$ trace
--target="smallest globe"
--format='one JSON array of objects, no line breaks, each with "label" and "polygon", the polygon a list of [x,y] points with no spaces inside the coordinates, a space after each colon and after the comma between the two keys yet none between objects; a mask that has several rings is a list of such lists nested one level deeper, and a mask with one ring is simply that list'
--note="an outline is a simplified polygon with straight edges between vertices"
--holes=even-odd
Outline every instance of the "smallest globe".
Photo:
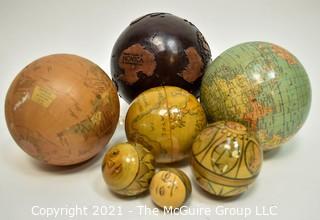
[{"label": "smallest globe", "polygon": [[162,208],[178,208],[183,205],[190,195],[192,190],[191,183],[187,175],[181,170],[173,168],[165,168],[157,172],[152,179],[150,186],[150,191],[151,197],[154,203],[158,206]]},{"label": "smallest globe", "polygon": [[107,152],[104,157],[102,165],[102,172],[104,179],[106,183],[112,191],[118,194],[126,196],[133,196],[141,193],[147,190],[151,179],[154,174],[155,170],[154,165],[154,158],[152,154],[145,148],[141,145],[136,143],[130,142],[122,143],[112,146]]}]

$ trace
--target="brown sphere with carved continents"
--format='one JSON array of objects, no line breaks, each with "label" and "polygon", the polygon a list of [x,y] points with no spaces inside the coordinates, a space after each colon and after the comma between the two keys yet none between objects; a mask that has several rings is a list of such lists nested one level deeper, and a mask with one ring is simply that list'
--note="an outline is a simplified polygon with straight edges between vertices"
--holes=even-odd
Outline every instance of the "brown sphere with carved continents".
[{"label": "brown sphere with carved continents", "polygon": [[113,48],[111,62],[111,69],[112,77],[118,88],[120,96],[129,103],[143,91],[153,87],[169,85],[183,88],[198,97],[201,79],[206,66],[211,59],[211,52],[209,46],[198,28],[190,22],[186,20],[168,13],[152,13],[143,16],[133,21],[121,34],[117,40]]},{"label": "brown sphere with carved continents", "polygon": [[79,163],[87,160],[91,158],[101,151],[111,138],[115,130],[119,116],[119,101],[116,90],[112,82],[102,69],[92,62],[84,58],[75,55],[63,54],[56,54],[43,57],[33,62],[27,66],[18,74],[8,90],[5,105],[5,112],[7,125],[12,136],[16,142],[26,153],[39,160],[45,163],[53,165],[70,165]]}]

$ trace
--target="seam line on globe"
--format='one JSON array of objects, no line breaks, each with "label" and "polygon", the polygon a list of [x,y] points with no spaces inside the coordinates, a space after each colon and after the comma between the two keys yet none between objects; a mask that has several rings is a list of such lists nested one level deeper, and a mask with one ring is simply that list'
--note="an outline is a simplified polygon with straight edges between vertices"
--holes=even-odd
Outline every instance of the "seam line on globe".
[{"label": "seam line on globe", "polygon": [[172,160],[169,162],[173,162],[174,158],[173,154],[172,156],[173,152],[173,143],[172,138],[171,123],[171,117],[169,109],[168,97],[167,92],[165,86],[162,86],[163,89],[165,94],[165,100],[167,112],[168,113],[169,125],[170,139],[171,147],[170,151],[171,149],[171,156],[170,160]]}]

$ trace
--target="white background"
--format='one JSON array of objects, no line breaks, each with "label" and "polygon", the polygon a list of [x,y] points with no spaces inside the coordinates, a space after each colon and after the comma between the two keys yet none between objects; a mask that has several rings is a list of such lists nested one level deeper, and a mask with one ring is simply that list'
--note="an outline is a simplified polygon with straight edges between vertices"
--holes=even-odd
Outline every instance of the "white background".
[{"label": "white background", "polygon": [[[262,171],[254,187],[237,199],[227,200],[215,200],[194,185],[193,192],[188,204],[194,207],[209,207],[213,209],[220,205],[233,208],[242,207],[251,208],[253,212],[256,205],[260,208],[278,205],[277,216],[261,217],[251,216],[247,219],[319,219],[320,203],[320,184],[319,163],[320,148],[318,138],[320,105],[319,77],[320,27],[320,0],[305,0],[301,1],[287,0],[208,1],[202,0],[190,1],[163,0],[159,1],[121,0],[90,0],[86,1],[74,0],[56,0],[52,1],[38,0],[19,1],[15,0],[0,1],[0,152],[0,219],[45,219],[31,215],[31,207],[35,205],[47,208],[71,207],[77,204],[81,206],[101,205],[120,205],[124,210],[126,218],[143,219],[150,219],[150,217],[140,217],[136,214],[128,214],[125,210],[136,210],[134,206],[146,204],[150,208],[155,208],[147,194],[137,198],[126,199],[120,198],[111,193],[105,185],[102,178],[100,168],[103,153],[83,165],[69,168],[57,168],[42,165],[30,158],[15,144],[6,127],[4,115],[4,102],[7,89],[17,73],[30,62],[42,56],[54,53],[73,53],[87,58],[98,64],[109,74],[110,70],[109,63],[113,44],[121,32],[133,19],[150,12],[170,12],[187,19],[197,25],[211,46],[213,58],[226,49],[236,44],[247,41],[258,40],[273,42],[286,48],[298,57],[305,67],[311,80],[313,92],[313,100],[309,118],[299,133],[279,150],[266,155]],[[125,139],[123,125],[119,124],[116,132],[108,146]],[[242,219],[241,216],[219,216],[215,215],[198,217],[206,219]],[[75,219],[109,219],[113,217],[79,216]],[[122,119],[128,106],[121,100]],[[181,167],[191,175],[188,164],[181,164],[176,167]],[[57,219],[68,219],[60,215]],[[190,217],[172,217],[165,218],[189,218]],[[151,218],[164,218],[155,216]]]}]

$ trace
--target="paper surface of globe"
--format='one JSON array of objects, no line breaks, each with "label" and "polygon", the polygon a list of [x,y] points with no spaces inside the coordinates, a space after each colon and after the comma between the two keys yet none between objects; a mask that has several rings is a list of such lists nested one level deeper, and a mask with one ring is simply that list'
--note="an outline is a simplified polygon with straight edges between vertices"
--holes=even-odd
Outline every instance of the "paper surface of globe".
[{"label": "paper surface of globe", "polygon": [[239,122],[247,126],[252,130],[256,132],[258,139],[265,150],[273,149],[285,142],[299,130],[307,118],[311,103],[311,89],[309,80],[305,70],[297,58],[286,50],[274,44],[262,42],[249,42],[238,45],[227,50],[215,59],[213,63],[209,65],[203,78],[200,95],[203,106],[207,114],[209,122],[221,120],[229,120]]},{"label": "paper surface of globe", "polygon": [[12,136],[18,145],[27,153],[31,156],[45,163],[53,165],[70,165],[82,162],[91,158],[101,151],[111,138],[114,132],[118,121],[119,113],[119,101],[116,90],[108,76],[97,65],[86,59],[75,55],[65,54],[56,54],[40,58],[26,66],[17,76],[11,85],[6,97],[5,110],[7,125]]},{"label": "paper surface of globe", "polygon": [[193,95],[181,88],[168,86],[158,87],[147,90],[140,94],[132,103],[127,113],[125,123],[126,134],[129,141],[137,142],[141,144],[152,152],[155,157],[156,162],[161,163],[168,163],[181,160],[189,156],[192,145],[194,139],[206,125],[206,117],[203,108]]}]

